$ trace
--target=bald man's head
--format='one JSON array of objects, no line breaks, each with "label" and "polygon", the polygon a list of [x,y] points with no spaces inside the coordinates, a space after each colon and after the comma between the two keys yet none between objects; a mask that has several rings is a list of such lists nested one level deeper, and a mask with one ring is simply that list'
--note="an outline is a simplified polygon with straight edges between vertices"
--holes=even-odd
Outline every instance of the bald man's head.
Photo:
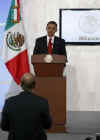
[{"label": "bald man's head", "polygon": [[34,76],[30,73],[26,73],[22,76],[21,81],[21,86],[24,90],[33,91],[31,90],[35,88],[35,81]]}]

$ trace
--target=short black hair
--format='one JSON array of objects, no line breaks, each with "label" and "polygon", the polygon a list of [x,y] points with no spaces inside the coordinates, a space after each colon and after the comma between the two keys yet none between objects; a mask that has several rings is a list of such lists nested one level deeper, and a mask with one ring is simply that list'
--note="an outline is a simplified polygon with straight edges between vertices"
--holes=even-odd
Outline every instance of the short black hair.
[{"label": "short black hair", "polygon": [[57,23],[54,21],[50,21],[47,23],[47,27],[49,24],[54,24],[56,27],[57,29]]}]

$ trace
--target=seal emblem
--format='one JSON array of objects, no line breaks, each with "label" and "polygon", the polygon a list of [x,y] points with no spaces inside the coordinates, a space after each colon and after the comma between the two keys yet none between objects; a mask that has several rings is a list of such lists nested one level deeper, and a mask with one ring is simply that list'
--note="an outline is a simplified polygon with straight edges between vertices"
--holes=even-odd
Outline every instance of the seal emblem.
[{"label": "seal emblem", "polygon": [[20,51],[22,46],[23,46],[24,42],[24,35],[22,35],[22,34],[18,32],[13,32],[15,33],[8,32],[6,38],[6,43],[9,48],[15,51]]},{"label": "seal emblem", "polygon": [[82,16],[81,15],[79,22],[79,26],[81,30],[82,31],[86,33],[92,34],[98,31],[98,30],[100,26],[100,22],[97,16],[96,18],[96,15],[90,14],[86,14]]}]

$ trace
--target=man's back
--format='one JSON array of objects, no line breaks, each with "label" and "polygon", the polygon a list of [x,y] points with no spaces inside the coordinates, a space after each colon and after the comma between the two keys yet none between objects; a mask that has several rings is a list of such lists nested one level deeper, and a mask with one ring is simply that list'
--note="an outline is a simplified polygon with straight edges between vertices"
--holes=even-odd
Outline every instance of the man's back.
[{"label": "man's back", "polygon": [[37,96],[36,95],[29,92],[22,92],[21,94],[14,97],[10,98],[6,101],[6,104],[4,108],[2,122],[1,126],[3,130],[6,130],[10,132],[9,136],[9,140],[42,140],[46,140],[46,136],[44,130],[45,129],[47,129],[51,127],[51,120],[49,112],[48,102],[44,98]]}]

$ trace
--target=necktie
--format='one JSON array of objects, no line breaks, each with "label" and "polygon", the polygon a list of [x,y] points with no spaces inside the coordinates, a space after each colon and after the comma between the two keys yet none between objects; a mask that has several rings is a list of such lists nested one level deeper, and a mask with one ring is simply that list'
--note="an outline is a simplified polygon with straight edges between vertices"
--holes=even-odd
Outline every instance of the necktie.
[{"label": "necktie", "polygon": [[52,54],[52,46],[51,39],[52,41],[51,37],[49,40],[48,47],[48,54]]}]

